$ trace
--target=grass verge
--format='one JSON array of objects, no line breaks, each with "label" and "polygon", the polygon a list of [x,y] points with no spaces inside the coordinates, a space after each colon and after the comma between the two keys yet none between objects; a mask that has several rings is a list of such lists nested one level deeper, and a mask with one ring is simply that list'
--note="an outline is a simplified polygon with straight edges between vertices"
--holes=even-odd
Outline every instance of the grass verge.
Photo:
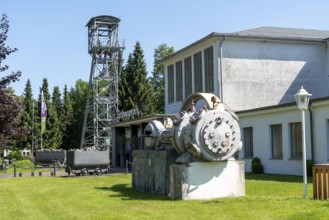
[{"label": "grass verge", "polygon": [[[310,199],[303,199],[303,182],[302,177],[274,175],[261,174],[261,175],[246,174],[246,196],[235,198],[225,198],[209,200],[183,201],[172,201],[165,195],[159,195],[139,192],[131,188],[131,174],[126,175],[114,175],[98,177],[72,177],[68,178],[62,177],[29,177],[0,179],[0,207],[1,219],[172,219],[253,219],[328,219],[329,213],[329,206],[327,201],[321,201]],[[308,186],[308,195],[312,198],[312,185],[310,180]]]}]

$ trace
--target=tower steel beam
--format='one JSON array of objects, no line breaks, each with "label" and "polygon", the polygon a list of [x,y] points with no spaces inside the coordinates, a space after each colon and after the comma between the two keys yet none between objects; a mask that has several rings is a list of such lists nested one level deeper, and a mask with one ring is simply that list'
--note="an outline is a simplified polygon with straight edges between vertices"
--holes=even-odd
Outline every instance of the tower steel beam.
[{"label": "tower steel beam", "polygon": [[81,138],[80,148],[95,147],[99,150],[108,150],[111,146],[111,132],[109,125],[117,121],[118,107],[118,58],[124,47],[119,45],[118,34],[118,30],[120,19],[112,16],[98,16],[93,18],[87,23],[88,31],[88,52],[92,58],[88,91],[84,116],[83,127]]}]

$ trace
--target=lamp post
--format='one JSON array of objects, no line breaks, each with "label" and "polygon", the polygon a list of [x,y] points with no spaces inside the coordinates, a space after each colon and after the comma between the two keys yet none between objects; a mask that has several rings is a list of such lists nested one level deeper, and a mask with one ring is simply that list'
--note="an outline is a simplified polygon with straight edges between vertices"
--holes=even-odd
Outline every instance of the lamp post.
[{"label": "lamp post", "polygon": [[307,93],[307,91],[302,86],[300,90],[294,95],[297,105],[298,109],[302,110],[301,111],[302,121],[302,134],[303,142],[302,140],[303,148],[303,170],[304,188],[304,198],[307,198],[307,182],[306,163],[306,151],[305,124],[305,110],[307,110],[311,94]]}]

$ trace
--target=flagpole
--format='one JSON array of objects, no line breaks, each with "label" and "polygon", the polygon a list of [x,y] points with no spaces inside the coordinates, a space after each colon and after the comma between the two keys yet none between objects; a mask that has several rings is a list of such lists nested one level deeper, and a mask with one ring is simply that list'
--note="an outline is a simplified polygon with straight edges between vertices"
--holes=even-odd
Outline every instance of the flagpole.
[{"label": "flagpole", "polygon": [[46,128],[46,122],[47,112],[46,101],[42,90],[41,93],[41,145],[40,149],[42,150],[43,146],[42,145],[43,138],[42,137],[43,133]]},{"label": "flagpole", "polygon": [[43,139],[42,135],[43,137],[43,121],[42,123],[43,119],[43,115],[42,117],[43,113],[43,103],[44,99],[43,95],[43,91],[41,91],[41,106],[40,110],[41,108],[40,114],[41,112],[40,116],[41,122],[40,120],[41,124],[40,122],[41,128],[41,137],[40,141],[41,139],[40,146],[41,151],[42,149]]},{"label": "flagpole", "polygon": [[32,97],[32,136],[31,140],[32,138],[32,144],[31,142],[32,146],[31,144],[32,148],[32,158],[34,154],[34,101]]},{"label": "flagpole", "polygon": [[[42,117],[40,117],[41,121],[40,126],[41,124],[41,137],[40,141],[41,139],[40,146],[41,151],[42,149],[42,143],[43,137],[42,139],[43,131],[43,127],[42,122],[43,124],[42,119],[43,121],[42,114],[42,100],[41,103],[41,112],[40,110],[41,114],[40,116]],[[43,98],[43,91],[41,95],[42,96],[41,101]]]}]

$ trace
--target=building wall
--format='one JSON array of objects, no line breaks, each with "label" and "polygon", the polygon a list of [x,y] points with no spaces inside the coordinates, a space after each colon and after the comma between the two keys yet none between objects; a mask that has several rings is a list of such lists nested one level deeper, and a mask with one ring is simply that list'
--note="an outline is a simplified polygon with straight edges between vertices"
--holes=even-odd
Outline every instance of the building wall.
[{"label": "building wall", "polygon": [[232,109],[236,111],[256,108],[294,102],[294,95],[302,85],[311,94],[313,98],[328,96],[328,77],[326,71],[326,46],[322,43],[314,44],[259,41],[227,40],[223,42],[223,57],[222,61],[223,68],[222,73],[223,83],[223,101]]},{"label": "building wall", "polygon": [[323,164],[327,164],[329,159],[329,100],[315,103],[311,103],[310,109],[311,109],[313,121],[313,130],[312,132],[313,136],[314,152],[314,163]]},{"label": "building wall", "polygon": [[[299,89],[302,86],[312,94],[312,98],[324,97],[329,95],[329,84],[328,77],[329,71],[328,56],[329,52],[324,43],[297,43],[292,41],[286,42],[240,39],[233,39],[211,38],[180,53],[163,63],[166,67],[186,58],[192,55],[192,63],[194,54],[207,48],[213,45],[214,63],[214,94],[221,98],[225,104],[235,111],[239,111],[293,102],[293,96]],[[166,72],[165,77],[166,86],[165,109],[166,113],[178,113],[182,104],[182,100],[168,103],[168,90],[173,90],[176,85],[174,80],[174,88],[168,88],[168,77]],[[184,100],[189,94],[184,94],[183,99]]]},{"label": "building wall", "polygon": [[[204,50],[212,46],[213,48],[213,55],[214,59],[213,63],[214,75],[214,89],[213,93],[219,97],[218,68],[218,60],[219,52],[218,39],[210,39],[194,46],[188,50],[180,53],[172,59],[168,60],[165,64],[165,86],[166,90],[165,95],[165,110],[166,114],[178,114],[183,102],[190,94],[186,93],[184,88],[183,91],[183,100],[176,100],[170,104],[168,101],[168,90],[174,90],[175,95],[176,81],[174,80],[173,88],[168,88],[168,80],[167,67],[178,62],[179,61],[183,61],[183,87],[185,86],[184,61],[185,58],[190,57],[192,58],[192,73],[194,72],[193,61],[193,55],[201,51],[202,53],[202,59],[204,63]],[[205,92],[204,66],[202,64],[203,72],[203,89]],[[192,82],[192,93],[196,92],[195,91],[194,85]],[[176,71],[174,67],[174,79],[176,79]],[[194,74],[191,79],[194,81]]]},{"label": "building wall", "polygon": [[[167,60],[163,65],[168,66],[212,45],[214,49],[214,93],[223,100],[226,105],[235,111],[239,111],[240,123],[243,138],[243,127],[253,127],[253,157],[260,157],[266,173],[294,175],[303,175],[302,159],[291,159],[291,152],[290,123],[301,122],[301,114],[295,105],[262,110],[252,110],[258,108],[296,102],[293,96],[302,86],[312,95],[312,99],[329,96],[329,47],[323,43],[313,43],[267,41],[261,40],[247,40],[214,38],[195,45]],[[311,103],[310,110],[306,112],[306,135],[307,159],[312,160],[316,163],[328,163],[329,157],[329,101],[324,100]],[[271,125],[282,124],[283,155],[282,159],[273,159],[271,147]],[[165,108],[167,113],[178,113],[183,101],[168,103],[168,79],[165,73],[166,89],[166,97]],[[245,170],[250,173],[252,157],[246,159],[243,149],[238,158],[245,160]],[[247,112],[241,112],[245,110],[251,110]]]},{"label": "building wall", "polygon": [[[239,124],[242,132],[242,142],[243,140],[243,128],[248,127],[253,127],[253,157],[257,157],[261,159],[261,162],[264,168],[265,173],[293,175],[302,175],[303,172],[302,159],[291,159],[291,151],[289,123],[301,122],[301,114],[296,105],[277,109],[272,109],[239,114],[238,115],[240,119]],[[283,155],[282,159],[272,159],[271,136],[270,125],[282,124],[282,133]],[[307,159],[311,159],[311,149],[310,126],[310,114],[306,111],[306,135]],[[246,172],[251,172],[251,164],[252,158],[244,158],[244,148],[239,154],[239,159],[243,159],[245,162],[245,168]]]},{"label": "building wall", "polygon": [[[259,157],[266,173],[294,175],[302,175],[302,160],[294,160],[290,158],[291,150],[289,126],[290,123],[301,122],[301,112],[297,108],[295,104],[287,107],[275,108],[257,111],[252,111],[245,113],[237,113],[240,119],[239,123],[241,130],[242,142],[244,136],[243,129],[247,127],[253,127],[253,157]],[[312,102],[309,107],[309,110],[305,112],[306,140],[306,155],[308,160],[313,160],[313,164],[327,164],[329,159],[329,99],[325,99],[320,101]],[[283,155],[283,159],[271,159],[271,148],[270,125],[281,124],[282,128]],[[245,160],[245,170],[250,173],[251,170],[251,162],[252,158],[245,158],[243,149],[238,158]]]}]

